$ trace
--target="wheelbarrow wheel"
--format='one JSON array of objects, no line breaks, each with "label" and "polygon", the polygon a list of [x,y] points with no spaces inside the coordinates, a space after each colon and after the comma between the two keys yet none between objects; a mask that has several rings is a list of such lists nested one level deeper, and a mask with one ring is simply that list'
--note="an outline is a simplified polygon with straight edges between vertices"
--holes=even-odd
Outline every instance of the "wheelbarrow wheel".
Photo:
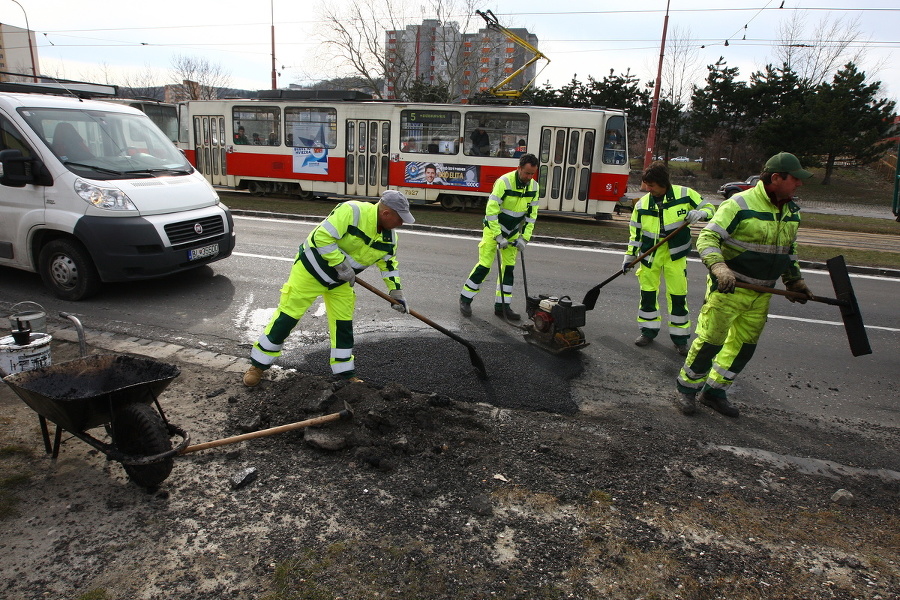
[{"label": "wheelbarrow wheel", "polygon": [[[123,405],[117,410],[113,421],[114,443],[122,453],[134,456],[151,456],[169,451],[172,447],[166,426],[159,414],[149,404],[137,403]],[[159,461],[143,465],[123,464],[125,471],[136,484],[148,488],[155,488],[168,477],[172,470],[174,459],[170,457]]]}]

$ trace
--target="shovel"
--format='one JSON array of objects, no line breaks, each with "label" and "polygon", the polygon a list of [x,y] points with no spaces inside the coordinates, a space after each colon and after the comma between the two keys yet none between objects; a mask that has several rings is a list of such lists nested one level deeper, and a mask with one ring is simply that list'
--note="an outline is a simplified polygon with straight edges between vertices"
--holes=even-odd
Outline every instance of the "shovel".
[{"label": "shovel", "polygon": [[[471,363],[479,372],[481,377],[487,379],[487,374],[485,364],[477,352],[473,344],[413,310],[408,310],[409,314],[422,321],[428,325],[467,347]],[[389,295],[376,288],[370,284],[356,277],[355,282],[361,286],[393,304],[402,304]]]},{"label": "shovel", "polygon": [[[587,292],[582,302],[585,306],[587,310],[592,310],[595,306],[600,293],[600,289],[625,272],[620,270],[613,275]],[[628,266],[628,269],[639,263],[642,259],[650,254],[673,237],[684,228],[688,226],[688,222],[686,221],[662,239],[656,244],[640,255],[635,258]]]},{"label": "shovel", "polygon": [[863,321],[855,295],[852,288],[844,257],[841,255],[825,261],[829,271],[837,298],[822,297],[817,295],[810,299],[805,294],[737,281],[734,286],[761,292],[774,294],[796,299],[806,299],[840,307],[842,317],[851,351],[854,357],[872,353]]}]

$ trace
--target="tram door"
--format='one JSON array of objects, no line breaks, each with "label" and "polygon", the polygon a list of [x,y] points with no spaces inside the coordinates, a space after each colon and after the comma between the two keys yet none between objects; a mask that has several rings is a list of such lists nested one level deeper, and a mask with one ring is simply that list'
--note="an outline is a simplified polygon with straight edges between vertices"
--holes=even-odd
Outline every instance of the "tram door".
[{"label": "tram door", "polygon": [[345,194],[352,195],[377,197],[387,188],[389,160],[388,153],[390,138],[390,121],[349,119],[346,122],[346,135]]},{"label": "tram door", "polygon": [[588,200],[596,130],[555,127],[544,127],[541,133],[539,178],[540,188],[541,207],[552,210],[581,213],[587,213]]},{"label": "tram door", "polygon": [[225,116],[207,115],[193,117],[195,152],[197,168],[212,185],[227,185],[226,160],[225,162],[227,141],[225,131]]}]

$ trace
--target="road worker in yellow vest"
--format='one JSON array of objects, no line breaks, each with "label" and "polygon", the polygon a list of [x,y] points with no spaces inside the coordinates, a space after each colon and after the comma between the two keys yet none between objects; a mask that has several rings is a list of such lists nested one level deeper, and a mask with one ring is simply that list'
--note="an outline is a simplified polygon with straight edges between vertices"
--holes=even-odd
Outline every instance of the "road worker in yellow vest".
[{"label": "road worker in yellow vest", "polygon": [[[687,355],[691,326],[687,301],[687,256],[691,248],[691,231],[686,227],[642,260],[636,271],[640,287],[640,298],[637,320],[641,332],[634,344],[643,347],[649,344],[659,335],[662,321],[658,299],[661,281],[664,276],[666,289],[668,314],[668,333],[679,355]],[[716,208],[691,188],[671,184],[668,170],[663,162],[653,162],[642,176],[642,189],[649,192],[635,203],[630,224],[630,238],[623,262],[623,272],[627,273],[635,259],[685,223],[690,224],[710,220]]]},{"label": "road worker in yellow vest", "polygon": [[487,201],[483,223],[483,235],[480,243],[478,261],[463,286],[459,300],[459,307],[462,314],[467,317],[472,315],[471,303],[479,291],[500,249],[502,265],[498,265],[499,270],[494,309],[496,315],[514,321],[522,317],[511,308],[515,264],[517,253],[524,253],[526,245],[532,237],[538,211],[539,184],[534,178],[539,165],[537,157],[531,153],[520,156],[518,169],[498,178]]},{"label": "road worker in yellow vest", "polygon": [[694,414],[697,392],[701,403],[726,416],[736,418],[740,411],[728,401],[727,394],[734,380],[752,358],[766,322],[771,294],[735,286],[738,281],[772,288],[780,277],[787,290],[804,294],[806,298],[788,300],[804,303],[814,297],[801,275],[797,257],[796,240],[800,219],[799,208],[793,201],[794,192],[813,174],[803,169],[796,155],[783,152],[770,158],[766,163],[757,185],[722,202],[711,221],[698,235],[697,250],[710,272],[704,307],[698,320],[696,336],[677,379],[676,405],[684,415]]},{"label": "road worker in yellow vest", "polygon": [[289,278],[282,288],[278,307],[251,351],[251,365],[243,377],[244,384],[249,387],[258,385],[264,374],[281,354],[284,342],[305,312],[319,296],[323,298],[327,313],[331,343],[330,364],[333,375],[352,382],[363,381],[356,376],[353,349],[353,320],[356,296],[353,287],[357,273],[374,264],[378,266],[389,293],[398,302],[391,307],[405,314],[408,308],[402,289],[396,256],[398,239],[396,228],[414,221],[407,198],[397,190],[386,190],[378,202],[350,201],[339,204],[309,235],[298,251]]}]

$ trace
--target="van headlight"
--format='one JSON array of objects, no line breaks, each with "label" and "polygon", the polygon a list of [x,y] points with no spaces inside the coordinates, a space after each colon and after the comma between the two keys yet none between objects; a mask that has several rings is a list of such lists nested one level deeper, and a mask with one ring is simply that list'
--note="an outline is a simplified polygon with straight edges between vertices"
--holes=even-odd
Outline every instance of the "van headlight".
[{"label": "van headlight", "polygon": [[127,195],[117,188],[101,186],[79,178],[75,182],[75,190],[78,195],[91,205],[101,209],[122,211],[137,210],[135,206]]}]

